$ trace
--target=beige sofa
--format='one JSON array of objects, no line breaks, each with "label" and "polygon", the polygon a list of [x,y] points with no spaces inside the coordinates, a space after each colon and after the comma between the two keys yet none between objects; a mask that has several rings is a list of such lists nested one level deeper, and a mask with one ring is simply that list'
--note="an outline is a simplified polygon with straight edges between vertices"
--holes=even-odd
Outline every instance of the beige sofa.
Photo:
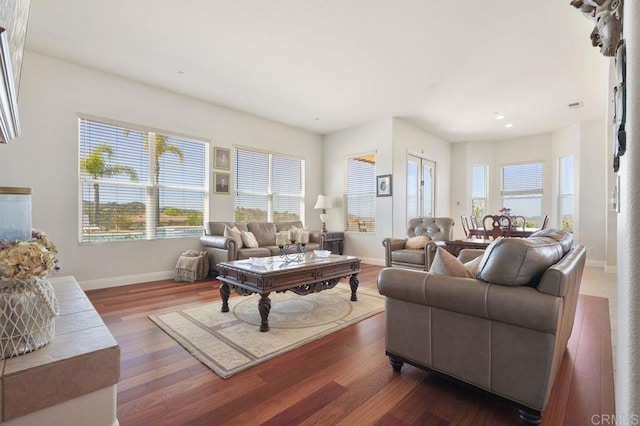
[{"label": "beige sofa", "polygon": [[[205,235],[201,236],[200,241],[209,254],[209,268],[217,272],[217,263],[245,259],[252,257],[265,257],[278,255],[280,250],[276,243],[276,233],[289,230],[294,227],[303,228],[302,221],[288,221],[286,222],[250,222],[246,223],[224,222],[206,222],[205,227]],[[232,228],[236,226],[241,231],[247,231],[253,233],[259,245],[258,248],[239,247],[233,238],[224,237],[225,226]],[[305,247],[307,251],[319,249],[321,245],[321,231],[311,231],[309,241]]]},{"label": "beige sofa", "polygon": [[532,237],[499,239],[485,250],[463,250],[458,258],[464,262],[482,254],[475,278],[462,278],[396,268],[386,268],[378,275],[379,292],[386,296],[386,352],[394,369],[399,372],[404,362],[446,375],[512,401],[520,408],[520,417],[525,423],[536,424],[540,421],[571,333],[586,254],[584,246],[571,247],[572,235],[558,230],[536,232]]},{"label": "beige sofa", "polygon": [[[435,255],[438,246],[444,246],[444,241],[453,240],[453,232],[454,220],[447,217],[421,217],[410,219],[407,226],[406,238],[401,239],[395,238],[385,238],[382,243],[385,249],[385,260],[387,268],[393,266],[428,271]],[[407,248],[406,245],[409,239],[418,236],[425,236],[429,240],[420,248]]]}]

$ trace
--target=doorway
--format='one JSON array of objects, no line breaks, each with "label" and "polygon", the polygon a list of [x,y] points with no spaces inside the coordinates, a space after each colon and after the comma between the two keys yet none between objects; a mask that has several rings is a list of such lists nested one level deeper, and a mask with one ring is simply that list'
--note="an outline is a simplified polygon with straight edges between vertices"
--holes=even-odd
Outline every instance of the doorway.
[{"label": "doorway", "polygon": [[413,154],[408,154],[407,165],[407,220],[416,217],[435,217],[435,187],[436,163],[420,156]]}]

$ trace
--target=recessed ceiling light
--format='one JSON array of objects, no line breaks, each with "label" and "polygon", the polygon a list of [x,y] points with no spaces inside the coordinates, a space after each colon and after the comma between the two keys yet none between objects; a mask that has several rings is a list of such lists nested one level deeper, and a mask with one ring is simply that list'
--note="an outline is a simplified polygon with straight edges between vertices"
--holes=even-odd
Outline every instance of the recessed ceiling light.
[{"label": "recessed ceiling light", "polygon": [[509,128],[513,127],[513,123],[506,123],[504,126],[505,128]]},{"label": "recessed ceiling light", "polygon": [[497,120],[501,120],[505,118],[505,116],[501,114],[496,113],[495,118]]}]

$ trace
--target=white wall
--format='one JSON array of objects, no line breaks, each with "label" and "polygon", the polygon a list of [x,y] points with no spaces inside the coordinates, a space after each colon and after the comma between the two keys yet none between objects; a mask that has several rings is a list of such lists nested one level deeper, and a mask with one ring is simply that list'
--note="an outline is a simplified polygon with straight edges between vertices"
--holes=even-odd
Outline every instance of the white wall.
[{"label": "white wall", "polygon": [[[323,164],[323,192],[333,200],[339,207],[328,210],[327,230],[345,230],[345,213],[342,200],[345,189],[346,178],[345,174],[347,157],[370,152],[376,152],[376,175],[392,174],[393,155],[392,146],[392,134],[393,120],[389,118],[361,125],[325,135],[324,139]],[[381,240],[392,235],[393,203],[400,200],[396,194],[398,184],[395,178],[392,183],[392,197],[380,197],[376,199],[376,233],[349,232],[345,233],[345,255],[356,255],[367,263],[381,264],[384,257],[384,251]]]},{"label": "white wall", "polygon": [[[549,227],[559,227],[558,213],[558,158],[562,156],[575,155],[576,225],[576,243],[586,245],[588,249],[588,263],[593,266],[604,266],[607,254],[606,245],[607,232],[606,213],[608,199],[605,178],[608,158],[605,151],[607,147],[604,118],[572,125],[554,132],[506,141],[466,142],[455,144],[452,150],[452,211],[457,219],[462,214],[467,215],[471,214],[471,166],[485,164],[489,166],[489,189],[488,212],[495,212],[502,207],[500,192],[500,170],[503,165],[539,161],[544,162],[544,193],[542,201],[542,212],[549,215]],[[456,232],[456,237],[462,238],[459,228]]]},{"label": "white wall", "polygon": [[[142,84],[27,51],[24,59],[19,97],[22,136],[7,145],[0,145],[0,186],[24,186],[33,188],[33,225],[48,232],[53,242],[57,245],[63,274],[72,275],[86,287],[106,286],[165,278],[172,271],[180,253],[187,249],[200,249],[198,238],[103,243],[79,245],[78,240],[78,118],[79,113],[210,139],[211,146],[228,147],[239,145],[286,153],[306,159],[306,222],[314,229],[320,229],[320,221],[313,207],[321,186],[321,167],[318,160],[322,155],[321,137],[301,130]],[[210,220],[233,220],[233,197],[229,195],[210,195]]]},{"label": "white wall", "polygon": [[[451,145],[441,139],[398,118],[393,119],[393,169],[394,191],[393,222],[393,237],[402,238],[406,237],[408,219],[406,209],[407,165],[407,154],[416,154],[436,163],[436,205],[435,216],[440,217],[450,217],[451,197]],[[457,228],[461,227],[456,219]]]}]

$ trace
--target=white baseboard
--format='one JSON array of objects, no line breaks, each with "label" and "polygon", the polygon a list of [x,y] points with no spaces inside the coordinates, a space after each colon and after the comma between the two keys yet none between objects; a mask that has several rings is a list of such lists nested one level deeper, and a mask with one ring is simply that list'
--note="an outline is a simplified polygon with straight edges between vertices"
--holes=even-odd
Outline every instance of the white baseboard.
[{"label": "white baseboard", "polygon": [[617,272],[617,265],[605,265],[604,269],[605,273],[611,273],[616,274]]},{"label": "white baseboard", "polygon": [[588,260],[585,262],[585,266],[589,267],[602,268],[604,269],[606,265],[605,266],[605,261]]},{"label": "white baseboard", "polygon": [[360,257],[361,262],[367,264],[381,266],[386,266],[386,263],[384,259],[365,257]]},{"label": "white baseboard", "polygon": [[105,288],[122,286],[160,280],[172,279],[174,276],[174,270],[169,271],[165,271],[133,275],[113,277],[100,279],[81,281],[78,282],[80,286],[83,290],[93,290]]}]

